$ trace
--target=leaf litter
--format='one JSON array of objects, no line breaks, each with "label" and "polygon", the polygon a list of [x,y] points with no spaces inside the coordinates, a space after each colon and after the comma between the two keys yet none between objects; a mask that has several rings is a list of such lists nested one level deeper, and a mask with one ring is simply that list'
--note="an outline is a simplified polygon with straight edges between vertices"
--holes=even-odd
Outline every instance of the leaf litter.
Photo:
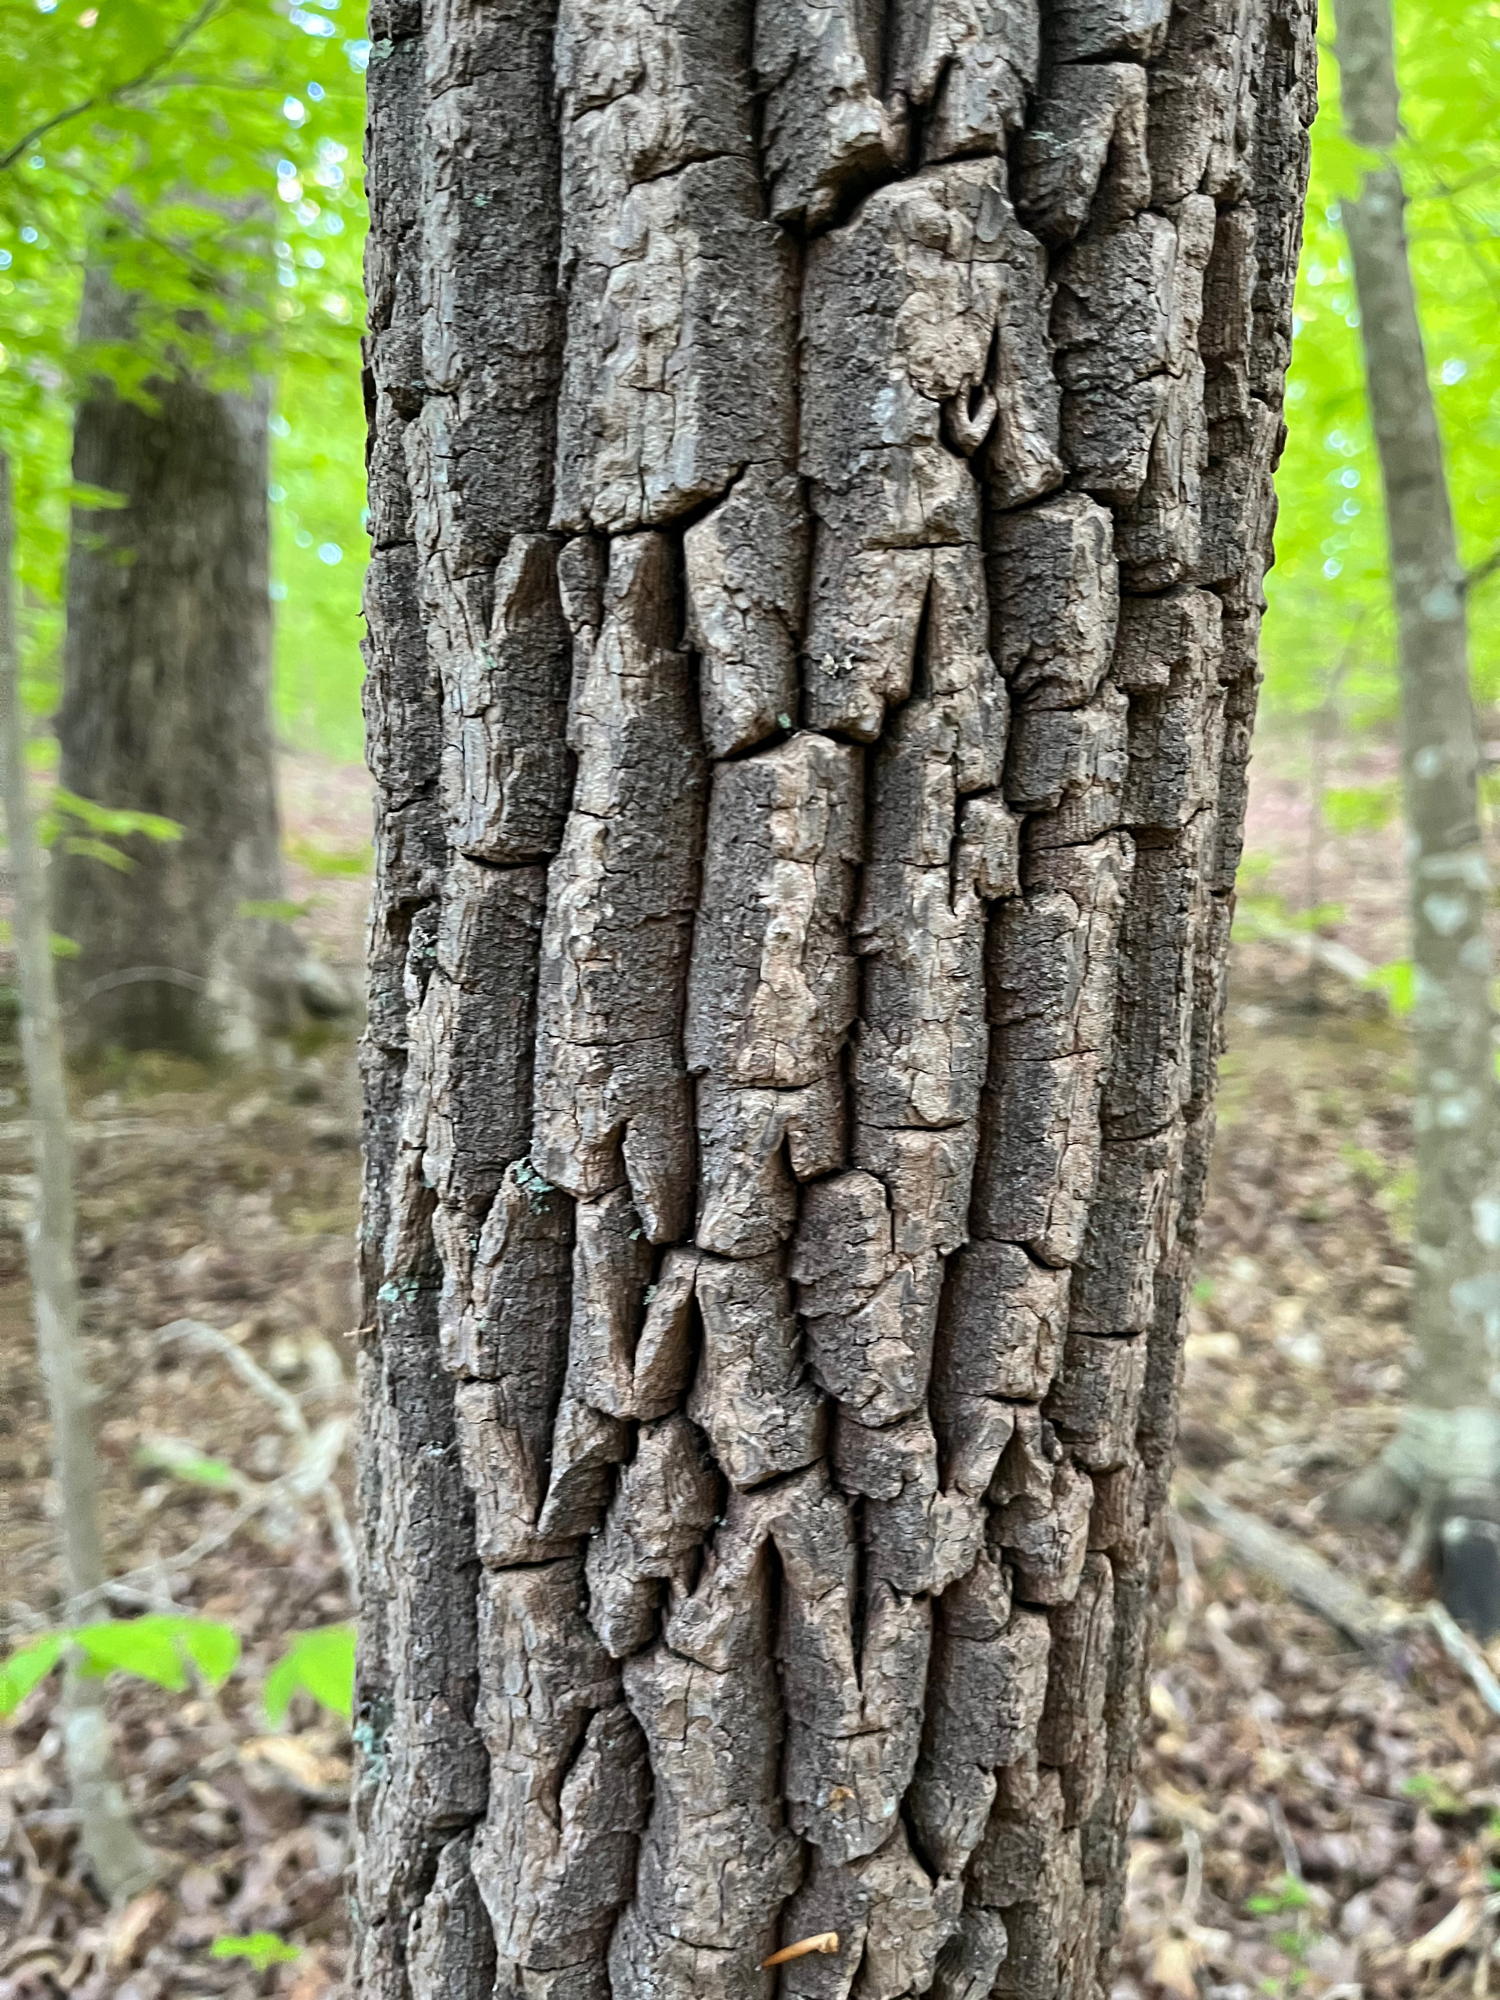
[{"label": "leaf litter", "polygon": [[[272,1723],[263,1696],[290,1634],[336,1626],[350,1611],[335,1509],[287,1478],[306,1442],[254,1382],[258,1372],[294,1399],[307,1434],[348,1419],[356,1312],[349,1264],[357,1179],[355,1090],[348,1042],[334,1039],[269,1076],[228,1082],[179,1065],[146,1063],[86,1081],[79,1098],[82,1247],[112,1568],[134,1584],[111,1608],[225,1620],[241,1635],[243,1663],[219,1688],[197,1680],[182,1694],[122,1680],[108,1691],[128,1796],[164,1867],[160,1883],[111,1914],[85,1880],[63,1784],[52,1689],[43,1682],[0,1731],[0,2000],[333,2000],[344,1974],[348,1726],[299,1692]],[[1408,1625],[1382,1666],[1229,1552],[1185,1504],[1171,1521],[1115,2000],[1390,2000],[1489,1992],[1500,1927],[1500,1734],[1475,1685],[1429,1629]],[[1403,1033],[1370,995],[1326,975],[1311,998],[1305,968],[1283,942],[1236,946],[1217,1156],[1195,1299],[1182,1427],[1182,1463],[1191,1477],[1327,1558],[1376,1598],[1403,1609],[1398,1536],[1332,1528],[1322,1501],[1380,1450],[1394,1426],[1402,1386],[1409,1158],[1402,1091]],[[0,1356],[0,1636],[8,1648],[58,1623],[44,1434],[19,1242],[25,1141],[11,1073],[0,1077]],[[1399,870],[1385,840],[1329,839],[1321,880],[1361,921],[1341,941],[1368,949],[1366,925],[1399,933]],[[366,795],[357,776],[315,786],[299,771],[291,820],[298,834],[350,848],[362,837]],[[1273,777],[1258,784],[1252,838],[1273,880],[1297,877],[1296,790]],[[350,882],[308,919],[334,964],[358,961],[359,884]],[[158,1336],[180,1320],[212,1328],[251,1365],[239,1369],[208,1342]],[[346,1453],[335,1487],[350,1499]]]}]

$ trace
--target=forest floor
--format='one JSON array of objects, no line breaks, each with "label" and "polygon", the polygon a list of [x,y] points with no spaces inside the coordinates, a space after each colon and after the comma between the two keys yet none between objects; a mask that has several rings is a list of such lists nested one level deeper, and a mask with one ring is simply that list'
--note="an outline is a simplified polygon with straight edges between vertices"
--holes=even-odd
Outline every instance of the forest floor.
[{"label": "forest floor", "polygon": [[[297,1493],[305,1451],[285,1398],[323,1439],[349,1412],[358,1116],[349,1038],[332,1037],[270,1074],[224,1080],[175,1064],[138,1062],[79,1080],[81,1243],[113,1569],[134,1576],[135,1599],[232,1621],[245,1642],[242,1664],[218,1692],[110,1684],[128,1793],[165,1866],[161,1885],[112,1915],[89,1892],[62,1786],[55,1682],[32,1693],[0,1740],[0,2000],[74,1994],[89,2000],[320,2000],[339,1991],[349,1745],[344,1723],[300,1696],[280,1727],[267,1722],[261,1690],[288,1634],[344,1618],[349,1587],[324,1508]],[[1500,1839],[1500,1735],[1468,1682],[1420,1632],[1377,1669],[1267,1577],[1242,1568],[1186,1510],[1173,1519],[1117,2000],[1485,1993],[1491,1976]],[[1400,839],[1392,828],[1324,842],[1310,864],[1304,789],[1272,745],[1256,781],[1243,941],[1236,948],[1217,1160],[1189,1352],[1182,1458],[1188,1475],[1317,1548],[1379,1598],[1400,1600],[1395,1540],[1331,1530],[1321,1512],[1329,1488],[1380,1450],[1398,1409],[1408,1271],[1402,1213],[1410,1194],[1401,1033],[1376,1000],[1327,970],[1311,984],[1292,913],[1308,899],[1345,906],[1325,931],[1376,961],[1400,950]],[[44,1435],[20,1243],[26,1141],[11,1069],[0,1097],[0,1651],[57,1616]],[[287,767],[287,818],[307,927],[324,955],[352,967],[359,952],[368,805],[363,777],[296,758]],[[286,1940],[299,1954],[267,1969],[210,1955],[214,1940],[259,1933]],[[201,1484],[171,1471],[206,1459],[231,1483]],[[220,1330],[220,1346],[163,1329],[185,1320]],[[230,1363],[249,1355],[265,1377],[254,1387]],[[1378,756],[1345,782],[1382,775]]]}]

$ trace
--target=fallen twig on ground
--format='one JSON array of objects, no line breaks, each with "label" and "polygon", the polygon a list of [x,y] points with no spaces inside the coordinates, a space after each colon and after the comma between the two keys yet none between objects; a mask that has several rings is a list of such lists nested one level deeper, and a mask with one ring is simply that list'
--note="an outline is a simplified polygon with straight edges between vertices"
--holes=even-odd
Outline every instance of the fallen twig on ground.
[{"label": "fallen twig on ground", "polygon": [[1190,1474],[1181,1473],[1177,1482],[1178,1498],[1187,1509],[1196,1513],[1224,1538],[1234,1556],[1264,1574],[1352,1640],[1382,1665],[1388,1663],[1403,1619],[1301,1541],[1228,1502]]},{"label": "fallen twig on ground", "polygon": [[1490,1712],[1500,1718],[1500,1684],[1477,1645],[1462,1630],[1444,1606],[1435,1602],[1427,1605],[1427,1621],[1450,1660],[1465,1673]]},{"label": "fallen twig on ground", "polygon": [[1385,998],[1379,987],[1371,983],[1378,968],[1360,954],[1337,940],[1324,937],[1319,933],[1276,924],[1261,917],[1257,917],[1252,941],[1295,952],[1366,992],[1376,1001],[1385,1004]]},{"label": "fallen twig on ground", "polygon": [[160,1343],[186,1338],[220,1355],[247,1386],[275,1409],[282,1428],[298,1443],[299,1461],[283,1478],[256,1495],[250,1511],[259,1511],[281,1494],[318,1499],[323,1508],[353,1602],[357,1602],[358,1568],[357,1546],[334,1475],[347,1439],[348,1422],[338,1418],[312,1429],[297,1397],[280,1385],[228,1334],[202,1321],[181,1318],[160,1328],[155,1336]]}]

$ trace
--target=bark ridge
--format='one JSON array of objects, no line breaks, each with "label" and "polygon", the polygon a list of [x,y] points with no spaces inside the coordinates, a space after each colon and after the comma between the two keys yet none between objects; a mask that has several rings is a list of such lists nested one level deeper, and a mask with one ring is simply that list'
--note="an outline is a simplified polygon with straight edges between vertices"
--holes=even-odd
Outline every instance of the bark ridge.
[{"label": "bark ridge", "polygon": [[[1310,0],[618,0],[378,0],[372,54],[370,737],[381,815],[367,1067],[366,1611],[362,1665],[358,1991],[369,2000],[525,1994],[543,2000],[721,2000],[1095,1995],[1116,1919],[1189,1265],[1203,1185],[1313,82]],[[760,1970],[779,1943],[833,1929],[842,1948]]]}]

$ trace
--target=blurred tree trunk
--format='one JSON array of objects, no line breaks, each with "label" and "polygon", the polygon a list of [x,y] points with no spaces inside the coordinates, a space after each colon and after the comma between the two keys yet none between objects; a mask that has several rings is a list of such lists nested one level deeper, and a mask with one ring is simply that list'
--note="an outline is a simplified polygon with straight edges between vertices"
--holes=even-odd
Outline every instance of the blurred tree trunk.
[{"label": "blurred tree trunk", "polygon": [[1383,478],[1399,649],[1403,781],[1410,848],[1417,1172],[1410,1400],[1399,1436],[1383,1464],[1342,1496],[1349,1509],[1419,1517],[1436,1529],[1443,1593],[1452,1610],[1488,1632],[1500,1628],[1500,1412],[1492,1387],[1500,1357],[1500,1104],[1495,1085],[1489,926],[1492,890],[1478,812],[1479,742],[1469,676],[1465,586],[1405,236],[1403,183],[1393,156],[1401,129],[1390,0],[1337,0],[1337,44],[1344,125],[1352,141],[1384,158],[1364,172],[1358,197],[1343,204],[1359,307],[1369,400]]},{"label": "blurred tree trunk", "polygon": [[[9,461],[0,451],[0,780],[9,853],[11,923],[35,1190],[25,1235],[38,1354],[47,1396],[66,1617],[72,1623],[99,1612],[94,1596],[105,1577],[91,1390],[83,1350],[77,1266],[73,1149],[43,858],[30,809],[13,585],[14,518]],[[68,1668],[61,1723],[65,1766],[81,1844],[106,1899],[116,1902],[146,1887],[158,1872],[155,1858],[135,1829],[116,1771],[102,1685]]]},{"label": "blurred tree trunk", "polygon": [[501,0],[385,1],[371,26],[369,746],[381,796],[366,1062],[368,1114],[357,1992],[366,2000],[529,1994],[695,2000],[768,1993],[764,1954],[815,1932],[839,1938],[778,1974],[786,1995],[1090,1995],[1115,1924],[1192,1247],[1202,1195],[1313,82],[1309,5],[1056,1],[1041,33],[1023,5],[856,5],[751,0]]},{"label": "blurred tree trunk", "polygon": [[[74,480],[122,496],[124,505],[75,509],[69,565],[63,698],[58,720],[63,788],[99,805],[163,815],[183,829],[173,843],[135,835],[119,843],[132,863],[127,873],[64,845],[57,856],[56,925],[79,949],[66,970],[69,1038],[75,1047],[149,1047],[205,1056],[252,1051],[264,1035],[290,1026],[295,1004],[295,952],[286,923],[243,907],[283,898],[270,701],[271,610],[268,592],[267,393],[263,383],[231,393],[183,373],[163,373],[149,384],[152,407],[128,400],[97,379],[76,413]],[[134,336],[131,300],[97,267],[87,276],[81,340],[129,343]]]}]

